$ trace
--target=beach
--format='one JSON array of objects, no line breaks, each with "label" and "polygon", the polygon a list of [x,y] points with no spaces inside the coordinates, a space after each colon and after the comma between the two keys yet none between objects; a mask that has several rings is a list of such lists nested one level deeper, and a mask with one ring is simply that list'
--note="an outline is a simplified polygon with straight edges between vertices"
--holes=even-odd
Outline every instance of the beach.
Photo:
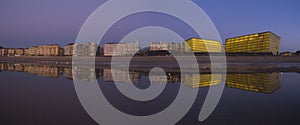
[{"label": "beach", "polygon": [[[251,62],[256,63],[288,63],[286,62],[295,63],[300,63],[300,56],[248,56],[226,56],[226,61],[229,63],[247,63]],[[30,62],[49,61],[70,62],[71,62],[73,57],[69,56],[21,56],[17,57],[13,56],[15,57],[0,57],[0,61],[4,61],[25,62]],[[173,56],[136,56],[131,59],[132,62],[149,62],[153,63],[158,62],[162,63],[163,62],[168,63],[166,62],[171,62],[171,63],[175,61]],[[210,57],[208,56],[196,56],[198,63],[209,63],[210,61]],[[98,62],[110,62],[112,58],[113,57],[95,57],[95,61]],[[178,58],[184,59],[188,62],[191,57],[185,56],[178,56]],[[115,57],[113,58],[118,58],[117,60],[121,61],[124,59],[132,58],[130,57]],[[93,59],[93,57],[75,57],[73,58],[86,59]],[[214,58],[223,58],[220,56],[211,56]]]}]

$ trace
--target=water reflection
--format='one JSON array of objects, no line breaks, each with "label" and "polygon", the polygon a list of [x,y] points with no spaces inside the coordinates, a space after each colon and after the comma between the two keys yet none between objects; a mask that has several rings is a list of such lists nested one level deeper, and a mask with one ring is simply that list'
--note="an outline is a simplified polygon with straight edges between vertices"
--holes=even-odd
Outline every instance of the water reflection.
[{"label": "water reflection", "polygon": [[[136,69],[128,71],[120,69],[116,69],[100,68],[93,69],[89,67],[75,67],[72,69],[71,65],[49,65],[41,64],[19,63],[0,63],[0,71],[7,71],[26,72],[30,74],[46,77],[55,78],[59,77],[61,75],[68,79],[73,79],[90,81],[100,79],[98,78],[103,78],[105,82],[109,83],[114,81],[118,82],[131,83],[138,84],[142,77],[143,76],[148,77],[150,71],[141,69]],[[271,73],[228,73],[226,77],[226,87],[249,91],[270,94],[272,93],[281,87],[280,78],[280,73],[275,72]],[[222,79],[222,74],[211,74],[207,73],[201,74],[186,73],[174,72],[175,71],[170,72],[166,71],[166,77],[162,77],[161,75],[151,75],[151,83],[164,83],[165,80],[168,83],[182,83],[187,86],[193,88],[198,88],[212,86],[220,84]],[[200,82],[196,80],[200,78]]]},{"label": "water reflection", "polygon": [[227,77],[226,86],[231,88],[235,88],[243,90],[256,92],[265,93],[269,94],[273,92],[281,87],[280,78],[280,73],[250,73],[246,74],[227,74]]},{"label": "water reflection", "polygon": [[[129,72],[125,70],[109,69],[104,69],[103,72],[104,81],[109,82],[115,82],[113,81],[117,82],[132,83],[137,84],[141,77],[141,73],[136,71],[129,71]],[[112,77],[115,76],[114,78]]]},{"label": "water reflection", "polygon": [[88,67],[75,67],[73,68],[67,67],[69,71],[70,68],[72,71],[71,73],[73,74],[71,75],[73,78],[74,79],[89,81],[91,81],[95,80],[100,77],[99,74],[100,70],[99,72],[99,69],[95,69]]},{"label": "water reflection", "polygon": [[[222,74],[185,74],[184,77],[183,83],[188,86],[192,88],[206,87],[216,85],[221,84],[222,78]],[[200,82],[196,82],[197,79],[200,79]]]},{"label": "water reflection", "polygon": [[52,66],[44,65],[38,65],[26,64],[22,64],[4,63],[0,63],[0,70],[3,71],[9,71],[26,72],[35,75],[46,77],[56,78],[63,73],[63,68],[61,67]]}]

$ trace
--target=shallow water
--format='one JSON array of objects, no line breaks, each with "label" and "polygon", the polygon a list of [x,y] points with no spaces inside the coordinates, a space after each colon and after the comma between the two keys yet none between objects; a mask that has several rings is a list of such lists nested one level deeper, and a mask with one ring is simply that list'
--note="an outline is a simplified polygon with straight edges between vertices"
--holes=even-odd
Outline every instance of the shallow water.
[{"label": "shallow water", "polygon": [[[99,86],[109,103],[121,112],[132,115],[139,116],[143,116],[152,115],[166,109],[169,105],[173,103],[181,86],[187,87],[192,90],[198,90],[197,98],[188,112],[177,124],[181,125],[202,125],[228,124],[233,125],[274,124],[284,125],[285,124],[299,124],[300,100],[299,82],[300,74],[296,73],[264,72],[266,73],[228,73],[226,77],[226,84],[220,101],[213,113],[203,122],[198,122],[198,116],[207,93],[210,86],[221,86],[221,74],[210,74],[206,73],[202,74],[189,73],[167,72],[166,77],[152,76],[149,81],[149,71],[136,69],[127,72],[123,70],[99,69],[95,69],[81,68],[59,67],[45,65],[23,64],[1,63],[0,68],[0,96],[1,100],[0,107],[1,125],[31,125],[35,124],[42,125],[98,125],[86,111],[77,96],[73,80],[88,81],[97,80]],[[149,101],[137,101],[127,97],[122,92],[118,91],[117,87],[122,86],[133,85],[140,90],[145,90],[153,84],[157,86],[165,86],[165,88],[159,96]],[[192,82],[196,78],[200,78],[199,82]],[[117,120],[118,118],[112,117],[108,120]],[[113,81],[120,82],[115,85]],[[212,76],[216,78],[212,80]]]}]

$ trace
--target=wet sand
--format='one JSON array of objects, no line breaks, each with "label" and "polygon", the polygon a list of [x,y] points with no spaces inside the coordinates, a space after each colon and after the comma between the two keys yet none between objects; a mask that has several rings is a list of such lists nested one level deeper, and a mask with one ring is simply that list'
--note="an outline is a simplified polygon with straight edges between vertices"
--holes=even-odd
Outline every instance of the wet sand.
[{"label": "wet sand", "polygon": [[[280,56],[227,56],[226,59],[228,63],[247,63],[251,62],[256,63],[280,63],[284,62],[295,63],[300,63],[300,56],[290,56],[286,57]],[[70,62],[72,61],[72,57],[66,57],[62,56],[58,57],[33,56],[31,57],[0,57],[0,61],[4,61],[25,62],[32,62],[51,61],[66,62]],[[130,60],[133,62],[140,62],[157,63],[155,62],[164,63],[169,63],[169,62],[173,63],[175,58],[171,56],[150,56],[146,57],[140,56],[139,57],[135,57]],[[197,56],[198,63],[209,63],[210,61],[210,57],[208,56]],[[111,61],[111,57],[97,57],[95,58],[96,62],[109,62]],[[183,56],[179,56],[178,58],[183,60],[190,61],[191,57]],[[131,58],[129,57],[115,57],[120,62],[126,59]],[[94,58],[90,57],[76,57],[79,59],[86,60],[90,60]],[[216,56],[212,56],[215,58],[219,59],[222,57]],[[222,62],[222,61],[223,60],[219,61]]]},{"label": "wet sand", "polygon": [[[288,57],[276,56],[227,56],[225,62],[223,57],[218,56],[214,56],[213,59],[215,63],[221,63],[226,62],[226,71],[229,72],[300,72],[300,56],[292,56]],[[180,71],[180,68],[175,58],[171,56],[158,56],[154,57],[135,57],[131,59],[130,64],[130,68],[133,69],[145,70],[145,71],[149,70],[154,67],[161,67],[168,71]],[[48,65],[69,67],[72,66],[72,57],[0,57],[0,62],[26,63],[30,63],[44,65]],[[223,72],[225,70],[218,67],[212,67],[210,63],[210,57],[206,56],[200,56],[196,57],[198,64],[200,72],[210,72],[213,68],[217,71]],[[110,57],[95,57],[96,68],[106,68],[111,66],[111,62],[112,58]],[[185,65],[193,65],[195,64],[192,57],[181,56],[176,59],[183,61]],[[123,62],[130,59],[129,57],[118,57],[114,59],[117,64],[122,68],[126,67]],[[80,60],[77,62],[90,62],[94,59],[91,57],[77,57],[76,60]]]}]

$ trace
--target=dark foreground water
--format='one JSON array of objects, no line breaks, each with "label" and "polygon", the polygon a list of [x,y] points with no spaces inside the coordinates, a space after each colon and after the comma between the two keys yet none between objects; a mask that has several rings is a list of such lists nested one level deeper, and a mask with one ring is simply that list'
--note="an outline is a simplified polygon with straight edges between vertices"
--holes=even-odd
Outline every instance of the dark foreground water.
[{"label": "dark foreground water", "polygon": [[[153,84],[158,84],[163,85],[162,81],[166,80],[167,82],[165,89],[158,97],[150,101],[144,102],[139,102],[126,97],[117,90],[113,80],[120,82],[120,84],[131,84],[130,81],[138,88],[142,90],[148,88],[151,84],[148,77],[149,71],[140,70],[136,69],[129,72],[129,77],[123,74],[127,73],[121,70],[115,71],[108,69],[96,69],[96,73],[91,73],[91,69],[74,69],[80,71],[76,74],[72,74],[72,68],[67,67],[27,64],[14,64],[0,63],[0,125],[98,125],[93,119],[85,110],[78,99],[74,86],[73,79],[85,81],[96,79],[99,83],[100,88],[111,105],[122,112],[137,116],[145,116],[155,114],[168,107],[174,100],[181,85],[186,86],[192,89],[199,89],[196,101],[188,112],[177,124],[180,125],[228,125],[271,125],[300,124],[300,74],[296,73],[263,72],[261,73],[228,73],[226,77],[226,83],[223,94],[219,103],[215,110],[208,119],[203,122],[198,122],[198,116],[208,90],[209,86],[217,86],[222,82],[219,80],[211,80],[211,76],[221,77],[221,74],[202,74],[167,72],[167,78],[157,76],[152,79]],[[118,77],[114,79],[112,77],[112,73],[116,73]],[[200,82],[192,82],[195,78],[200,78]],[[112,120],[118,120],[117,116],[109,119]]]}]

